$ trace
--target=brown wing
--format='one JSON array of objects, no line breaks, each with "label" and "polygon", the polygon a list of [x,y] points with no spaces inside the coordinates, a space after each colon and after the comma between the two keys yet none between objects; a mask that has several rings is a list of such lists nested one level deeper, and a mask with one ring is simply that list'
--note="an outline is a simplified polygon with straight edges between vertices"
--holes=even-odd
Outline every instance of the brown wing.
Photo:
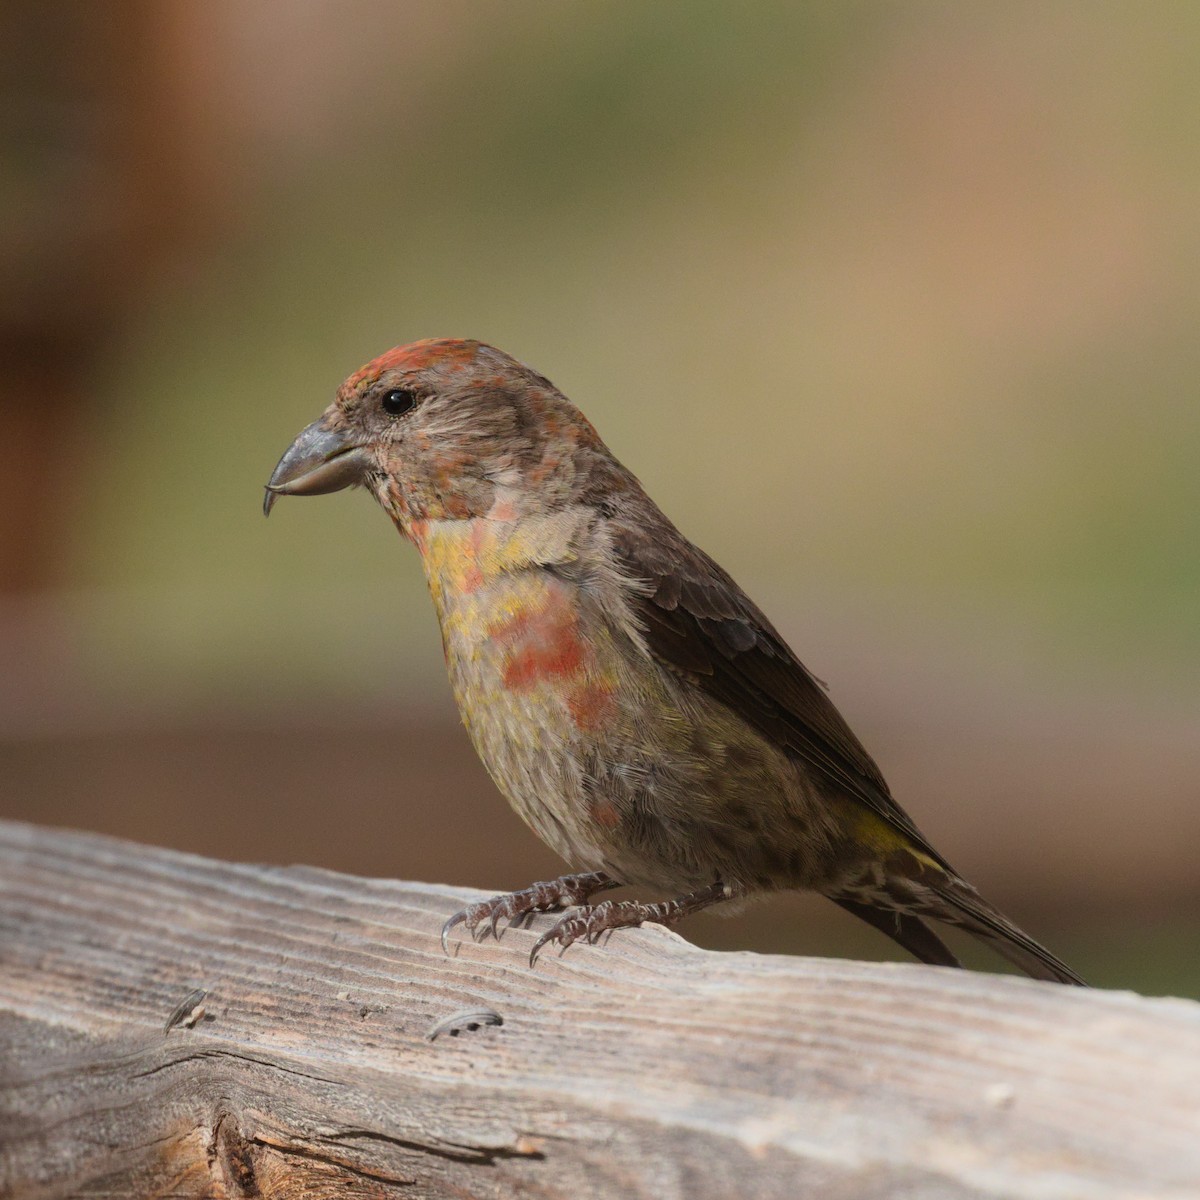
[{"label": "brown wing", "polygon": [[687,540],[656,511],[637,527],[617,517],[609,523],[616,550],[628,574],[647,583],[649,591],[637,604],[650,652],[732,709],[832,788],[858,799],[945,868],[950,869],[891,796],[882,774],[828,697],[821,683],[806,669],[761,612],[722,568]]}]

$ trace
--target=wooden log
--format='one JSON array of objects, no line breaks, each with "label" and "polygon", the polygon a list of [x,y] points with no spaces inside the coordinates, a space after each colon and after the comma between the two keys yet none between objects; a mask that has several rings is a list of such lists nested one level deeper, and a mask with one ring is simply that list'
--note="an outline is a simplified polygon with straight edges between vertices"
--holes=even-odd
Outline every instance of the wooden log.
[{"label": "wooden log", "polygon": [[702,952],[655,926],[527,964],[533,932],[511,930],[498,942],[457,942],[445,956],[437,936],[445,916],[479,893],[429,885],[353,878],[313,869],[226,864],[90,835],[0,823],[0,1194],[11,1197],[123,1196],[620,1197],[823,1197],[1194,1197],[1200,1194],[1200,1005],[927,967]]}]

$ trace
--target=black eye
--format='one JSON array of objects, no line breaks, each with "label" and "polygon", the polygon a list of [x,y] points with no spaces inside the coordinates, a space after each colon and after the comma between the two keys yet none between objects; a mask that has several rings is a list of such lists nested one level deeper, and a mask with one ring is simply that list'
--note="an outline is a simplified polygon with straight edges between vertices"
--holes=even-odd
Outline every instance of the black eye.
[{"label": "black eye", "polygon": [[405,389],[392,389],[383,394],[381,401],[381,406],[386,413],[393,416],[400,416],[410,411],[416,405],[416,396],[412,391]]}]

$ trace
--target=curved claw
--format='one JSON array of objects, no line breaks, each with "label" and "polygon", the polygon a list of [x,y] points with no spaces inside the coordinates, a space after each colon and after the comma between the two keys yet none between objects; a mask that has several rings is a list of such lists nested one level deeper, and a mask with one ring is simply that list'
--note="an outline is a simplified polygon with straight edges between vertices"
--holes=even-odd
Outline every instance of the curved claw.
[{"label": "curved claw", "polygon": [[493,938],[498,942],[501,935],[498,929],[498,925],[501,918],[504,914],[504,906],[498,906],[492,913],[489,925],[489,930]]},{"label": "curved claw", "polygon": [[541,936],[534,944],[530,952],[529,959],[529,965],[531,969],[535,966],[537,958],[545,945],[551,940],[553,931],[551,930]]},{"label": "curved claw", "polygon": [[587,931],[586,919],[576,916],[565,916],[557,922],[536,941],[530,953],[529,963],[531,968],[535,965],[537,958],[544,946],[552,942],[557,942],[560,946],[559,957]]},{"label": "curved claw", "polygon": [[[560,910],[570,905],[583,905],[583,911],[588,913],[587,900],[593,893],[621,886],[618,881],[599,871],[563,876],[553,881],[537,883],[521,891],[493,896],[488,900],[469,905],[449,919],[442,928],[441,939],[444,952],[449,954],[448,934],[456,926],[463,923],[475,942],[482,942],[489,934],[499,942],[505,929],[528,927],[536,913]],[[590,922],[568,924],[565,916],[532,948],[530,960],[532,966],[546,941],[556,940],[564,949],[590,932]],[[509,922],[502,929],[500,922],[505,919]]]},{"label": "curved claw", "polygon": [[441,931],[441,943],[444,953],[450,954],[448,943],[448,935],[453,928],[466,920],[467,914],[467,910],[464,909],[450,917],[444,924]]}]

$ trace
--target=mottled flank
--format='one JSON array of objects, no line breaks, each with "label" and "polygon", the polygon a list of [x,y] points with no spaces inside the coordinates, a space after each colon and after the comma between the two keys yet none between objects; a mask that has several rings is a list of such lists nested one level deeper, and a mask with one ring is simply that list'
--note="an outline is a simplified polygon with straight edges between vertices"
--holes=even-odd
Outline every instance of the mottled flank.
[{"label": "mottled flank", "polygon": [[[950,867],[893,799],[883,776],[817,682],[736,582],[677,531],[577,409],[545,378],[497,349],[477,342],[437,339],[389,350],[345,380],[333,405],[285,457],[268,487],[276,494],[345,485],[351,467],[419,551],[439,618],[450,680],[466,727],[490,775],[520,815],[589,882],[583,890],[530,889],[473,908],[456,918],[472,930],[570,896],[579,899],[623,882],[658,888],[675,898],[661,906],[608,902],[563,919],[545,938],[562,944],[642,919],[671,920],[721,900],[777,889],[814,888],[887,933],[923,960],[952,966],[956,960],[924,921],[946,921],[979,935],[1034,977],[1079,982],[1071,971],[982,900]],[[389,413],[387,397],[399,389],[403,413]]]}]

